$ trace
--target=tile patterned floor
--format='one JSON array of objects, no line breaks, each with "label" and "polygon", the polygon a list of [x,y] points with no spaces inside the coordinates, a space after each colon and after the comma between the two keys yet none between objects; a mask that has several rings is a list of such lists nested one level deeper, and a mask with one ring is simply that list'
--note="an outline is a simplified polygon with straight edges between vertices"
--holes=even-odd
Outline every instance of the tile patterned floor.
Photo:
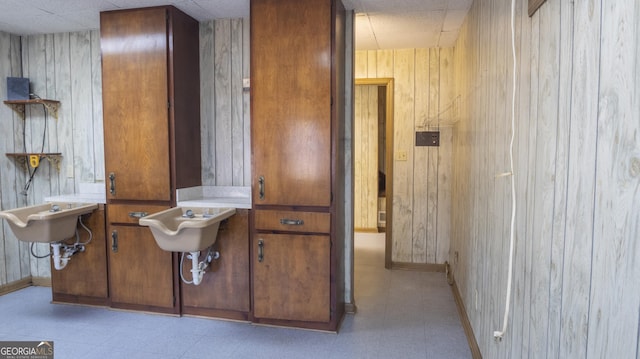
[{"label": "tile patterned floor", "polygon": [[55,358],[183,358],[187,359],[216,358],[426,358],[471,358],[471,356],[450,289],[443,274],[384,270],[383,236],[368,234],[358,234],[356,240],[355,269],[355,292],[358,311],[356,315],[347,315],[338,334],[258,326],[242,323],[205,319],[126,312],[92,307],[51,304],[50,288],[30,287],[0,297],[0,340],[54,340]]}]

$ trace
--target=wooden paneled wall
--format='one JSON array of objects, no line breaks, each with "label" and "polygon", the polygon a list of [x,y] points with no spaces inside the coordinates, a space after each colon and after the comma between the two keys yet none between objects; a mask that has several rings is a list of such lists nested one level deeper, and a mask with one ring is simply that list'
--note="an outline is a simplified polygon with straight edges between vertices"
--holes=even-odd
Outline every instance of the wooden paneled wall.
[{"label": "wooden paneled wall", "polygon": [[356,85],[354,96],[354,167],[354,226],[357,231],[377,231],[378,190],[379,148],[378,135],[379,137],[378,85]]},{"label": "wooden paneled wall", "polygon": [[250,89],[243,90],[243,78],[249,78],[250,55],[249,50],[249,19],[223,19],[200,23],[200,60],[201,94],[202,175],[202,184],[206,186],[250,186],[251,159],[250,154]]},{"label": "wooden paneled wall", "polygon": [[[2,154],[2,207],[6,209],[41,203],[45,197],[62,193],[74,193],[81,182],[104,181],[104,162],[102,132],[101,74],[99,46],[99,35],[97,31],[18,37],[2,34],[3,41],[11,39],[11,46],[1,46],[12,59],[9,63],[2,61],[2,74],[29,77],[31,86],[31,92],[42,98],[52,99],[61,101],[57,121],[52,115],[45,119],[45,112],[41,106],[26,106],[26,121],[23,122],[4,105],[0,121],[3,135],[3,152],[42,152],[61,152],[63,156],[59,170],[47,161],[43,160],[28,190],[24,191],[27,177],[23,168]],[[0,277],[0,285],[13,282],[30,276],[45,278],[50,276],[49,260],[30,258],[28,245],[17,241],[5,223],[0,241],[4,246],[5,252],[0,258],[6,274]],[[35,254],[42,255],[50,252],[47,245],[39,244],[34,247]],[[2,98],[7,98],[3,91]]]},{"label": "wooden paneled wall", "polygon": [[[23,171],[16,171],[16,164],[3,153],[21,151],[23,141],[22,136],[22,122],[16,114],[7,106],[0,104],[0,208],[4,210],[25,205],[24,197],[19,194],[24,185],[25,179]],[[0,225],[0,286],[27,278],[31,276],[28,245],[17,240],[6,223],[3,219]],[[21,52],[20,37],[0,32],[0,99],[7,99],[5,77],[22,77]]]},{"label": "wooden paneled wall", "polygon": [[[453,77],[453,49],[419,49],[356,51],[355,78],[394,78],[394,162],[393,185],[392,261],[398,263],[443,263],[449,258],[452,158],[452,130],[454,94]],[[415,147],[415,131],[441,131],[440,147]],[[406,160],[397,160],[400,153],[406,154]]]},{"label": "wooden paneled wall", "polygon": [[517,0],[515,35],[518,59],[515,116],[514,170],[517,201],[513,293],[508,329],[500,343],[493,340],[493,331],[501,329],[506,294],[511,205],[510,178],[495,175],[509,171],[509,144],[511,128],[511,83],[514,75],[511,62],[510,3],[500,0],[476,0],[473,4],[454,50],[458,122],[454,129],[454,171],[451,258],[454,274],[483,356],[489,358],[638,358],[640,317],[640,244],[640,62],[640,8],[635,0],[606,1],[596,0],[547,0],[531,19],[527,15],[527,0]]}]

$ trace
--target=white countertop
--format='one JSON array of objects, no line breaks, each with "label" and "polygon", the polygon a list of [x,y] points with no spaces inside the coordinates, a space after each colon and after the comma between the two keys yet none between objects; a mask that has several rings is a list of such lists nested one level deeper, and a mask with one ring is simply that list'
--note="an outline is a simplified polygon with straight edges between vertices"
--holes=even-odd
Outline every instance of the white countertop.
[{"label": "white countertop", "polygon": [[62,202],[85,203],[93,203],[106,204],[106,191],[104,183],[80,183],[78,193],[45,197],[44,202]]},{"label": "white countertop", "polygon": [[[182,189],[178,189],[176,193],[177,205],[183,207],[206,208],[226,208],[251,209],[252,205],[251,200],[251,187],[222,186],[199,186]],[[45,197],[44,202],[63,202],[86,203],[97,203],[106,204],[106,191],[104,183],[81,183],[79,187],[78,193]]]},{"label": "white countertop", "polygon": [[177,205],[181,207],[208,208],[226,208],[251,209],[252,205],[251,200],[251,187],[223,186],[199,186],[182,189],[178,189],[176,195],[177,201]]}]

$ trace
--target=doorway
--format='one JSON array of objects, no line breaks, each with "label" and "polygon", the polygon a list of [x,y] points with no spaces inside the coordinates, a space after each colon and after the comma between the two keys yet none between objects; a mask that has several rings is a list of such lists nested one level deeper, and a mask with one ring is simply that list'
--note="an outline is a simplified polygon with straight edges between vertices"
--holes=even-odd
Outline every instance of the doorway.
[{"label": "doorway", "polygon": [[385,268],[391,268],[393,187],[393,78],[355,79],[354,108],[354,223],[354,232],[384,233],[385,241]]}]

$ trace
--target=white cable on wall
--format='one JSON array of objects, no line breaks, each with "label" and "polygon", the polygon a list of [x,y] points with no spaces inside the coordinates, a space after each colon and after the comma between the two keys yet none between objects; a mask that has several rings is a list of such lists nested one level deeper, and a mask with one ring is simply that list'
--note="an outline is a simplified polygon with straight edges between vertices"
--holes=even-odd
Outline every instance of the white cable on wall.
[{"label": "white cable on wall", "polygon": [[494,331],[494,338],[501,341],[506,331],[508,322],[512,289],[512,276],[513,268],[515,217],[516,213],[516,200],[513,155],[513,148],[515,136],[515,105],[516,93],[517,75],[516,77],[517,63],[515,41],[515,0],[512,0],[511,7],[511,39],[513,66],[513,77],[511,121],[511,125],[510,158],[510,170],[509,174],[511,178],[512,206],[510,229],[510,244],[508,270],[507,289],[505,304],[505,309],[502,329],[499,331]]}]

